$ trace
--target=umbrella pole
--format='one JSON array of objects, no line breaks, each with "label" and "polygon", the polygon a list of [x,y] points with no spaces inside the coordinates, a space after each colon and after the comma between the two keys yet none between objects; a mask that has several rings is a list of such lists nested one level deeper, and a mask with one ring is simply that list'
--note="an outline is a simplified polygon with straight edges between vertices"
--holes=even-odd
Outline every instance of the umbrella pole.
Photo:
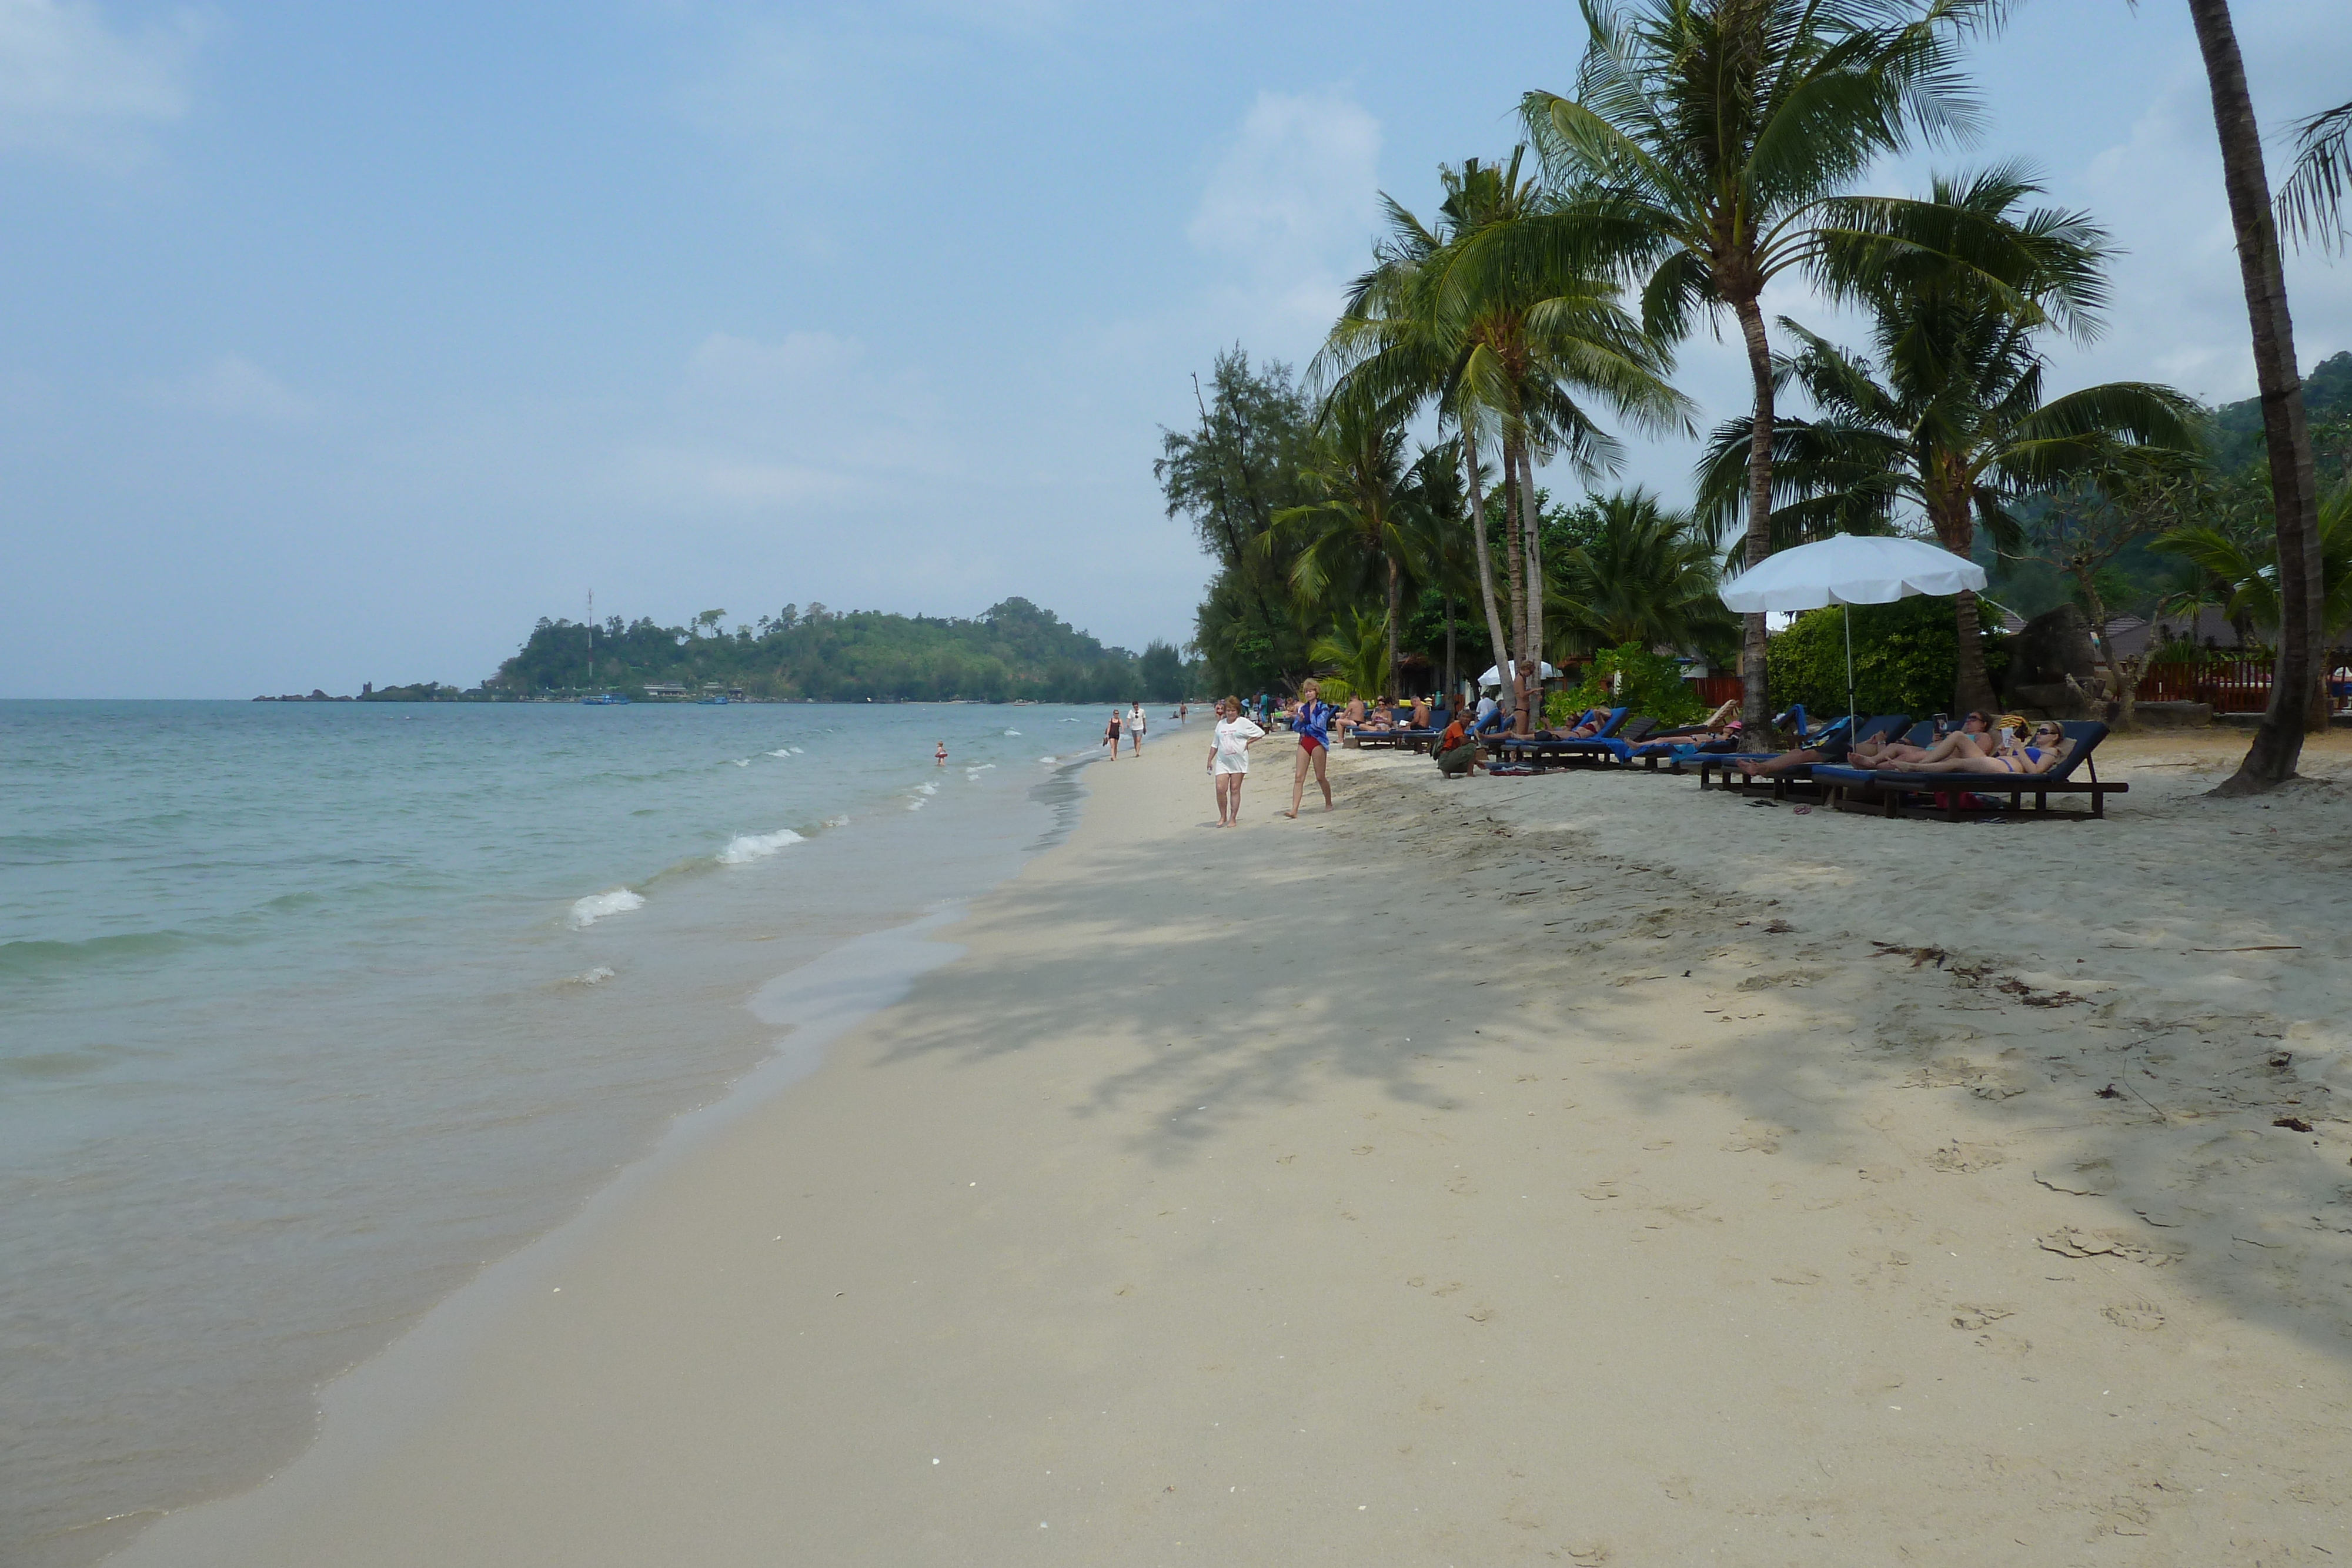
[{"label": "umbrella pole", "polygon": [[1852,739],[1857,720],[1854,711],[1854,688],[1851,626],[1851,604],[1843,605],[1846,676],[1849,701],[1848,727],[1848,738]]}]

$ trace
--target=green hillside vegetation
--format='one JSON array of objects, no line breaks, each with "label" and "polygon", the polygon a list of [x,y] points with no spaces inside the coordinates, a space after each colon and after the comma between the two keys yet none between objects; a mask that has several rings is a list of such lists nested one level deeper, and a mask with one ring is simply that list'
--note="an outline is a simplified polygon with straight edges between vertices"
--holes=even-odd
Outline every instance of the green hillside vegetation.
[{"label": "green hillside vegetation", "polygon": [[834,702],[938,700],[1078,702],[1172,701],[1185,695],[1189,669],[1173,646],[1155,641],[1140,655],[1105,644],[1026,601],[1014,597],[971,619],[833,612],[819,604],[791,606],[754,622],[724,629],[725,610],[707,611],[685,627],[614,617],[599,625],[542,618],[517,653],[473,692],[441,686],[393,687],[369,694],[371,700],[497,700],[610,691],[642,694],[649,685],[733,688],[752,698]]}]

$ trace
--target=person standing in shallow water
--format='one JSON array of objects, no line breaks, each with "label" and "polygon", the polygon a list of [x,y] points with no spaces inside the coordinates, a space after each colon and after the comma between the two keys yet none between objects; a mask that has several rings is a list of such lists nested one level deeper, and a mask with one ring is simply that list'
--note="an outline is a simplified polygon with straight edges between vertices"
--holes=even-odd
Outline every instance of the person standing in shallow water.
[{"label": "person standing in shallow water", "polygon": [[1332,793],[1328,780],[1327,765],[1329,729],[1336,710],[1320,699],[1319,683],[1311,678],[1304,684],[1291,716],[1291,727],[1298,737],[1299,747],[1294,779],[1293,805],[1285,815],[1295,820],[1297,816],[1310,767],[1321,790],[1328,811],[1333,809]]},{"label": "person standing in shallow water", "polygon": [[942,768],[946,766],[948,758],[948,752],[943,738],[937,743],[935,753],[935,765]]},{"label": "person standing in shallow water", "polygon": [[1110,713],[1103,742],[1108,747],[1110,759],[1115,761],[1118,758],[1122,724],[1120,712],[1115,706]]},{"label": "person standing in shallow water", "polygon": [[1221,828],[1237,824],[1242,789],[1248,768],[1248,747],[1254,740],[1264,737],[1265,731],[1245,716],[1240,699],[1229,696],[1216,704],[1217,722],[1208,757],[1208,769],[1213,777]]}]

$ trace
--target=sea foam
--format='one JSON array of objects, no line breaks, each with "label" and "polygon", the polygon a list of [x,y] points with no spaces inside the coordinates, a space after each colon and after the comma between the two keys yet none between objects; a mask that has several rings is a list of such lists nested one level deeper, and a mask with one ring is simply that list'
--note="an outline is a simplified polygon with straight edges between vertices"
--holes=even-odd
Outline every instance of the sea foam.
[{"label": "sea foam", "polygon": [[643,896],[625,887],[580,898],[572,905],[569,922],[573,929],[583,929],[607,916],[641,908],[646,902]]},{"label": "sea foam", "polygon": [[738,835],[715,857],[719,863],[727,865],[747,864],[773,855],[790,845],[804,841],[803,836],[789,829],[781,829],[769,833]]}]

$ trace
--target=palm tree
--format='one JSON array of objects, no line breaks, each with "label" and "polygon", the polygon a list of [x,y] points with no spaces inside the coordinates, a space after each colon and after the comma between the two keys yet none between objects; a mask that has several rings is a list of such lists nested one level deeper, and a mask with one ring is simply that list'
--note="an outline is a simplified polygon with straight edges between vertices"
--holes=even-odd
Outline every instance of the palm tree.
[{"label": "palm tree", "polygon": [[1400,420],[1357,399],[1328,402],[1302,477],[1323,499],[1276,512],[1267,541],[1285,536],[1297,550],[1290,582],[1301,606],[1313,608],[1355,601],[1383,577],[1389,691],[1395,690],[1402,577],[1414,558],[1415,538],[1406,525],[1402,456],[1405,434]]},{"label": "palm tree", "polygon": [[[2195,570],[2200,579],[2218,584],[2224,596],[2220,606],[2229,619],[2276,634],[2284,618],[2276,538],[2250,538],[2210,523],[2196,523],[2176,529],[2151,541],[2150,549],[2179,556]],[[2318,508],[2317,531],[2323,551],[2319,615],[2324,647],[2352,626],[2352,484],[2336,489]]]},{"label": "palm tree", "polygon": [[1356,695],[1395,695],[1392,690],[1383,693],[1380,680],[1386,662],[1391,656],[1392,623],[1388,618],[1352,609],[1335,625],[1332,631],[1312,643],[1309,657],[1318,664],[1328,664],[1352,686]]},{"label": "palm tree", "polygon": [[[2011,164],[1965,181],[1936,180],[1932,203],[1987,232],[1999,234],[2033,267],[2000,287],[1936,251],[1915,251],[1889,265],[1864,260],[1849,287],[1873,312],[1871,357],[1842,350],[1783,318],[1780,324],[1801,346],[1780,366],[1821,413],[1819,420],[1777,420],[1773,436],[1776,546],[1835,531],[1886,532],[1915,507],[1948,550],[1969,557],[1980,526],[2004,551],[2018,553],[2023,539],[2011,504],[2073,477],[2165,451],[2183,457],[2195,446],[2193,402],[2173,390],[2138,382],[2100,384],[2044,401],[2045,362],[2034,341],[2057,319],[2087,336],[2094,325],[2105,235],[2081,215],[2046,209],[2020,214],[2019,204],[2040,188]],[[1719,427],[1701,467],[1701,515],[1727,520],[1738,512],[1754,444],[1752,422],[1739,418]],[[1958,595],[1955,710],[1992,707],[1975,592]],[[1848,266],[1850,249],[1832,241],[1823,266],[1834,277]]]},{"label": "palm tree", "polygon": [[[1415,577],[1441,596],[1444,629],[1442,689],[1451,695],[1457,691],[1458,673],[1455,602],[1477,598],[1479,591],[1479,565],[1468,517],[1460,437],[1423,448],[1407,474],[1403,492],[1403,523],[1416,563]],[[1491,559],[1486,567],[1491,577]]]},{"label": "palm tree", "polygon": [[[1316,363],[1338,398],[1433,402],[1459,430],[1489,628],[1497,667],[1517,666],[1519,727],[1526,728],[1542,629],[1544,594],[1532,468],[1537,456],[1564,455],[1580,474],[1613,469],[1620,449],[1577,399],[1587,394],[1646,426],[1670,430],[1686,423],[1686,402],[1665,382],[1665,354],[1622,308],[1602,248],[1555,246],[1542,257],[1530,257],[1514,237],[1540,210],[1542,192],[1519,175],[1519,152],[1505,165],[1468,163],[1441,172],[1447,193],[1434,229],[1390,199],[1390,230]],[[1502,455],[1512,636],[1506,638],[1487,562],[1480,448],[1491,437]]]},{"label": "palm tree", "polygon": [[[1574,236],[1612,234],[1633,267],[1649,269],[1643,301],[1645,326],[1664,341],[1682,338],[1700,313],[1732,312],[1746,347],[1753,382],[1745,558],[1751,566],[1769,553],[1774,374],[1760,299],[1767,286],[1790,269],[1817,270],[1824,237],[1834,231],[1882,236],[1905,227],[1905,204],[1842,197],[1878,159],[1915,141],[1971,131],[1978,112],[1961,87],[1953,47],[1959,35],[1998,15],[1990,0],[1580,0],[1589,37],[1573,96],[1528,92],[1521,111],[1559,199],[1553,226]],[[1764,617],[1751,615],[1744,631],[1747,723],[1760,732],[1767,717]],[[1975,255],[1978,235],[1948,235]],[[1997,251],[1981,259],[1999,272]]]},{"label": "palm tree", "polygon": [[1595,499],[1599,526],[1585,541],[1568,550],[1559,563],[1552,588],[1565,632],[1560,652],[1570,638],[1585,645],[1576,651],[1635,643],[1647,648],[1666,645],[1681,648],[1728,643],[1738,624],[1717,596],[1720,550],[1716,539],[1690,514],[1665,509],[1653,493],[1639,487]]},{"label": "palm tree", "polygon": [[2294,776],[2306,724],[2326,724],[2326,705],[2310,705],[2325,644],[2317,607],[2323,574],[2313,453],[2260,134],[2227,0],[2187,0],[2209,79],[2251,329],[2273,493],[2281,616],[2278,655],[2269,706],[2245,759],[2216,793],[2234,794],[2265,790]]},{"label": "palm tree", "polygon": [[2347,184],[2352,184],[2352,102],[2316,114],[2296,124],[2297,157],[2289,178],[2277,193],[2275,216],[2280,232],[2297,243],[2315,243],[2331,252],[2342,249],[2347,236],[2341,212]]}]

